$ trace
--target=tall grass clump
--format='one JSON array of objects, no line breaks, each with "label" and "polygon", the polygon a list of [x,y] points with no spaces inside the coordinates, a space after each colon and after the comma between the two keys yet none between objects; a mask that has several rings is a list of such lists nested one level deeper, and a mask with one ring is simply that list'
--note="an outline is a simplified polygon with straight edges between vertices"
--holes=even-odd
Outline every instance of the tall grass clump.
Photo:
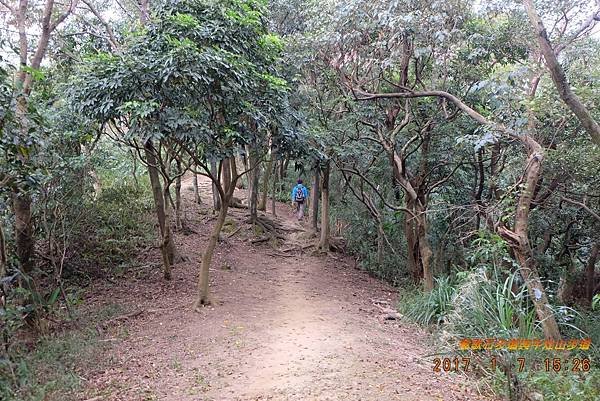
[{"label": "tall grass clump", "polygon": [[455,284],[451,281],[449,277],[436,278],[436,284],[434,289],[430,292],[426,293],[415,291],[400,303],[400,311],[409,319],[421,325],[441,325],[453,310],[453,301],[456,291]]}]

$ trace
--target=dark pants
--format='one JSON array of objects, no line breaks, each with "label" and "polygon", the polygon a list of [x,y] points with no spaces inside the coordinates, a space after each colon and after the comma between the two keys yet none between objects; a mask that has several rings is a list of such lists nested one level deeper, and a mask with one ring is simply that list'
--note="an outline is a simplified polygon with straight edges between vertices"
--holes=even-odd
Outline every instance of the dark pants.
[{"label": "dark pants", "polygon": [[299,221],[303,220],[304,216],[305,204],[304,202],[296,202],[296,213]]}]

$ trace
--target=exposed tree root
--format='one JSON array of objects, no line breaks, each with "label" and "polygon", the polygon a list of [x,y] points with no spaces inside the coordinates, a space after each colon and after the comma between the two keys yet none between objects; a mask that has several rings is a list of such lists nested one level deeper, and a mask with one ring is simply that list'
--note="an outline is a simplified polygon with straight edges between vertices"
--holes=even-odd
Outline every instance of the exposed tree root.
[{"label": "exposed tree root", "polygon": [[251,240],[251,243],[254,244],[261,243],[269,241],[272,237],[267,236],[263,236],[261,237],[255,238]]},{"label": "exposed tree root", "polygon": [[315,244],[301,244],[297,243],[295,244],[291,244],[291,246],[286,246],[288,247],[279,250],[279,251],[284,253],[288,252],[297,251],[304,251],[304,250],[315,246]]},{"label": "exposed tree root", "polygon": [[[287,238],[284,230],[280,223],[262,216],[258,216],[253,223],[251,219],[246,220],[246,224],[255,224],[262,229],[265,235],[269,237],[268,239],[273,238],[280,240],[285,241]],[[262,240],[258,242],[263,242]]]},{"label": "exposed tree root", "polygon": [[290,258],[296,256],[294,255],[293,255],[281,252],[268,252],[267,255],[274,257],[281,257]]},{"label": "exposed tree root", "polygon": [[227,238],[231,238],[232,237],[239,232],[242,228],[242,226],[241,226],[236,229],[236,230],[231,233],[227,235]]},{"label": "exposed tree root", "polygon": [[120,321],[124,321],[138,316],[145,312],[146,311],[142,309],[131,313],[115,317],[104,322],[100,323],[96,325],[96,328],[99,334],[103,334],[101,333],[106,330],[109,326],[115,323]]}]

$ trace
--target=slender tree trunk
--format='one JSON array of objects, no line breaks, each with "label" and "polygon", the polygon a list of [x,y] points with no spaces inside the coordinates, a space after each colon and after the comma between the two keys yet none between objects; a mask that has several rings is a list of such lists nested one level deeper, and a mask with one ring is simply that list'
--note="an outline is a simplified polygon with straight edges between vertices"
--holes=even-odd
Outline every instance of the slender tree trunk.
[{"label": "slender tree trunk", "polygon": [[227,202],[223,202],[221,209],[220,207],[218,218],[210,236],[209,241],[203,255],[201,265],[199,281],[198,285],[199,291],[198,296],[195,302],[194,307],[197,311],[202,305],[206,305],[210,304],[209,291],[209,271],[213,256],[219,237],[222,228],[224,224],[228,208]]},{"label": "slender tree trunk", "polygon": [[482,147],[476,154],[476,169],[477,175],[476,184],[474,194],[474,201],[477,206],[475,227],[475,231],[479,231],[481,227],[481,218],[483,215],[483,207],[482,196],[484,188],[485,180],[485,169],[483,163],[483,153],[484,151]]},{"label": "slender tree trunk", "polygon": [[[92,178],[93,182],[92,184],[94,192],[94,198],[95,200],[99,198],[102,193],[102,185],[100,180],[95,170],[94,169],[90,169],[89,173]],[[139,184],[136,180],[135,184],[136,188],[139,188]]]},{"label": "slender tree trunk", "polygon": [[16,190],[11,193],[12,203],[12,207],[15,218],[15,241],[17,257],[24,272],[28,274],[31,273],[34,267],[34,242],[32,222],[31,203],[31,199],[30,195],[21,191]]},{"label": "slender tree trunk", "polygon": [[282,178],[286,178],[287,176],[287,172],[290,159],[284,159],[283,162]]},{"label": "slender tree trunk", "polygon": [[279,170],[279,191],[280,191],[284,190],[286,174],[287,172],[287,162],[284,158],[280,161]]},{"label": "slender tree trunk", "polygon": [[431,259],[433,255],[427,236],[427,219],[426,212],[423,207],[418,207],[417,230],[420,260],[422,267],[422,271],[424,282],[424,287],[427,292],[433,290],[434,286],[433,274],[431,266]]},{"label": "slender tree trunk", "polygon": [[[221,200],[218,191],[217,186],[213,181],[211,186],[212,190],[213,204],[213,209],[216,211],[220,210],[221,206]],[[217,162],[213,160],[210,164],[211,174],[217,179],[219,173],[218,172],[218,167]]]},{"label": "slender tree trunk", "polygon": [[181,216],[181,206],[182,202],[181,195],[181,177],[182,169],[181,162],[177,160],[177,174],[175,186],[175,193],[176,197],[175,202],[176,226],[178,230],[181,230],[183,227]]},{"label": "slender tree trunk", "polygon": [[380,267],[381,266],[383,265],[384,261],[383,261],[385,248],[384,247],[384,230],[383,225],[381,219],[378,221],[377,238],[377,263]]},{"label": "slender tree trunk", "polygon": [[316,234],[318,231],[318,215],[320,192],[320,167],[318,163],[317,163],[314,169],[313,186],[312,198],[311,205],[312,206],[311,213],[311,224],[314,231]]},{"label": "slender tree trunk", "polygon": [[253,163],[253,151],[248,144],[246,147],[246,154],[245,161],[243,165],[245,169],[249,171],[246,175],[247,179],[247,189],[246,187],[247,199],[246,201],[249,212],[251,209],[251,201],[253,189],[254,181],[254,177],[255,171],[251,170]]},{"label": "slender tree trunk", "polygon": [[170,265],[174,262],[175,248],[173,240],[170,234],[169,222],[167,219],[166,209],[167,207],[166,202],[160,181],[154,147],[151,141],[147,141],[145,145],[145,153],[148,172],[151,184],[157,218],[161,235],[161,251],[163,255],[163,271],[166,277],[170,275]]},{"label": "slender tree trunk", "polygon": [[198,178],[198,174],[194,172],[193,175],[193,183],[194,195],[194,199],[197,204],[201,204],[202,203],[199,189]]},{"label": "slender tree trunk", "polygon": [[0,280],[6,276],[7,258],[6,245],[6,241],[2,224],[2,220],[0,218]]},{"label": "slender tree trunk", "polygon": [[[174,254],[170,252],[173,241],[170,225],[170,209],[167,201],[165,201],[165,227],[163,233],[161,248],[161,251],[163,263],[163,275],[164,279],[169,280],[171,279],[172,264],[174,263]],[[169,189],[167,185],[165,188],[165,200],[169,197],[168,193]]]},{"label": "slender tree trunk", "polygon": [[529,213],[534,191],[540,176],[542,162],[544,154],[540,145],[528,136],[525,140],[529,149],[529,156],[526,161],[525,176],[525,187],[520,193],[516,212],[514,230],[510,230],[503,226],[498,227],[499,233],[507,239],[513,250],[520,267],[519,271],[524,280],[536,311],[537,316],[542,326],[546,339],[560,339],[560,330],[549,304],[546,292],[541,282],[534,260],[528,237],[528,231]]},{"label": "slender tree trunk", "polygon": [[[205,251],[202,258],[198,287],[198,295],[193,307],[197,310],[202,306],[210,304],[209,289],[209,272],[212,259],[219,237],[221,231],[224,224],[231,199],[235,190],[235,185],[239,177],[235,172],[231,179],[228,193],[223,191],[221,187],[218,191],[221,202],[221,206],[217,220],[210,237]],[[235,160],[231,160],[231,171],[236,171]]]},{"label": "slender tree trunk", "polygon": [[257,218],[259,182],[258,153],[256,147],[252,146],[249,153],[250,176],[249,183],[249,199],[248,203],[250,215],[250,220],[253,225],[256,222]]},{"label": "slender tree trunk", "polygon": [[[229,163],[230,169],[230,175],[229,180],[230,186],[234,186],[235,187],[237,184],[238,178],[237,180],[238,175],[236,159],[233,155],[230,159]],[[231,190],[232,197],[234,192],[235,188]]]},{"label": "slender tree trunk", "polygon": [[554,339],[561,339],[558,325],[552,311],[549,306],[549,302],[532,257],[532,253],[528,237],[528,233],[529,211],[535,188],[539,179],[542,161],[544,156],[541,147],[537,151],[533,151],[528,159],[528,164],[529,168],[526,169],[526,187],[521,195],[517,206],[515,226],[515,233],[518,239],[518,245],[515,250],[515,254],[521,267],[520,271],[528,288],[529,293],[535,306],[538,317],[541,323],[546,337]]},{"label": "slender tree trunk", "polygon": [[[420,261],[418,240],[415,219],[412,215],[405,213],[404,229],[407,246],[407,256],[408,270],[413,278],[414,283],[416,284],[420,283],[423,276]],[[406,206],[408,210],[414,210],[411,201],[407,198]]]},{"label": "slender tree trunk", "polygon": [[[30,194],[15,187],[11,193],[12,207],[15,218],[14,229],[15,246],[18,259],[22,269],[27,274],[31,273],[34,267],[34,256],[35,244],[31,206],[32,201]],[[20,126],[21,135],[25,138],[28,130],[28,120],[27,116],[28,110],[28,93],[26,92],[18,96],[15,116]],[[28,74],[22,72],[18,74],[18,80],[20,85],[26,85],[26,78]],[[25,165],[28,161],[28,157],[21,156],[21,162]],[[25,18],[24,14],[19,18]]]},{"label": "slender tree trunk", "polygon": [[[233,156],[234,161],[236,161],[235,165],[239,165],[243,166],[244,171],[246,168],[246,160],[245,162],[246,157],[243,155]],[[236,183],[236,188],[241,189],[243,189],[243,183],[241,179],[238,179]]]},{"label": "slender tree trunk", "polygon": [[277,163],[275,162],[273,166],[273,179],[272,188],[271,207],[271,211],[274,217],[275,215],[276,217],[276,197],[277,183],[278,183],[276,171],[277,167]]},{"label": "slender tree trunk", "polygon": [[264,211],[266,210],[267,198],[268,196],[269,184],[272,173],[273,167],[273,156],[271,155],[266,165],[265,169],[265,173],[263,181],[261,197],[258,207],[259,210]]},{"label": "slender tree trunk", "polygon": [[595,243],[592,247],[586,266],[586,286],[585,288],[586,298],[590,306],[591,306],[594,294],[595,282],[595,266],[598,260],[600,251],[600,243]]},{"label": "slender tree trunk", "polygon": [[329,214],[329,187],[330,169],[330,165],[328,161],[326,165],[323,169],[323,175],[321,183],[322,208],[321,213],[321,232],[319,245],[319,249],[323,252],[329,252],[329,237],[330,233]]},{"label": "slender tree trunk", "polygon": [[231,172],[230,159],[225,159],[221,161],[221,170],[222,186],[225,193],[229,192],[229,188],[231,184]]}]

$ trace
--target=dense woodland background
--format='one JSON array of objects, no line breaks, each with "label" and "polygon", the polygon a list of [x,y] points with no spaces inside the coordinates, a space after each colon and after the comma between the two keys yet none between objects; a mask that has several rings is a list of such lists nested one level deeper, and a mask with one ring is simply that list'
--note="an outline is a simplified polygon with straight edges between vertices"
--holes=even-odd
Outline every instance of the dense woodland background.
[{"label": "dense woodland background", "polygon": [[[597,270],[600,248],[600,53],[598,0],[523,1],[413,0],[286,1],[246,0],[0,0],[0,227],[1,327],[0,382],[2,399],[38,399],[50,377],[35,375],[40,364],[61,363],[60,358],[39,354],[51,344],[57,327],[76,320],[86,287],[99,280],[127,280],[137,255],[149,246],[160,246],[164,279],[169,281],[179,254],[172,239],[187,229],[181,210],[181,177],[207,176],[213,183],[213,199],[196,199],[212,205],[219,218],[198,267],[199,279],[195,309],[210,303],[209,268],[229,207],[249,207],[249,222],[268,232],[275,229],[257,213],[269,209],[271,199],[287,201],[294,181],[301,176],[311,191],[309,225],[316,231],[315,246],[323,254],[344,247],[364,270],[403,289],[400,311],[407,318],[432,328],[438,343],[453,344],[461,337],[592,338],[591,373],[566,375],[558,381],[554,372],[515,372],[508,366],[521,354],[497,352],[502,362],[496,372],[485,371],[512,400],[522,398],[522,388],[533,388],[552,400],[591,400],[599,398],[600,276]],[[232,194],[236,187],[248,188],[249,202],[243,205]]]}]

